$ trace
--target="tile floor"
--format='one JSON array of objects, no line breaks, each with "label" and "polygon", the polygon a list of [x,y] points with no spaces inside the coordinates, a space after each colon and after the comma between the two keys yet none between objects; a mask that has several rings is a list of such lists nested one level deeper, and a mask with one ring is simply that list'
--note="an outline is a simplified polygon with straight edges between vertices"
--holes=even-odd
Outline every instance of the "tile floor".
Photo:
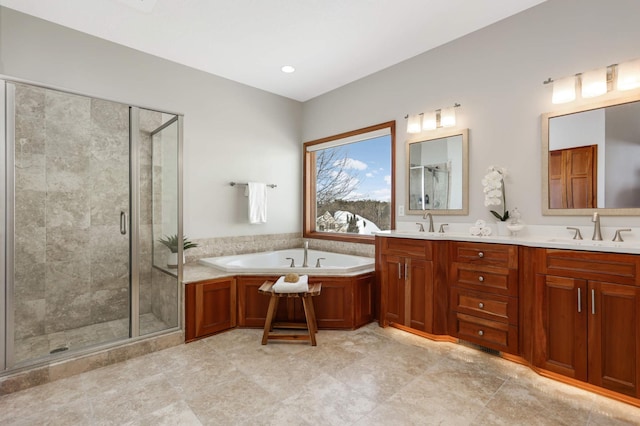
[{"label": "tile floor", "polygon": [[260,345],[261,329],[237,329],[186,345],[182,345],[9,395],[0,398],[0,425],[106,425],[110,424],[173,425],[568,425],[623,425],[640,424],[640,409],[540,377],[527,368],[462,345],[432,342],[391,328],[381,329],[374,323],[355,331],[319,331],[317,348],[298,342],[271,342],[265,346]]},{"label": "tile floor", "polygon": [[[125,339],[129,337],[129,317],[80,327],[63,331],[15,340],[15,357],[17,366],[27,365],[35,360],[41,359],[48,356],[53,351],[68,348],[60,352],[66,352],[66,350],[83,349],[93,345]],[[152,313],[140,314],[140,334],[144,335],[171,328],[171,326],[166,324]]]}]

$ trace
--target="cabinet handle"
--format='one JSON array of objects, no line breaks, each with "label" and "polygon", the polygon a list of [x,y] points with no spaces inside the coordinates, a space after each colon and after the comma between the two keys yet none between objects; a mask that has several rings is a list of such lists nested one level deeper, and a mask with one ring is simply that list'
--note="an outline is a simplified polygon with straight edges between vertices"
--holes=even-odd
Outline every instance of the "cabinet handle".
[{"label": "cabinet handle", "polygon": [[484,277],[483,276],[479,276],[478,279],[481,283],[482,282],[484,281]]},{"label": "cabinet handle", "polygon": [[401,280],[402,278],[402,268],[401,263],[396,264],[398,265],[398,279]]},{"label": "cabinet handle", "polygon": [[483,330],[479,330],[478,333],[479,336],[483,336],[484,335],[484,331]]},{"label": "cabinet handle", "polygon": [[481,309],[485,308],[484,307],[484,305],[481,301],[479,304],[478,302],[478,307]]},{"label": "cabinet handle", "polygon": [[483,258],[484,257],[484,253],[483,252],[479,252],[478,255],[479,258]]},{"label": "cabinet handle", "polygon": [[591,311],[592,315],[595,315],[595,289],[591,289]]},{"label": "cabinet handle", "polygon": [[408,264],[405,263],[404,268],[404,276],[406,280],[408,276]]},{"label": "cabinet handle", "polygon": [[577,297],[577,301],[578,313],[581,313],[582,309],[581,304],[581,288],[578,288]]}]

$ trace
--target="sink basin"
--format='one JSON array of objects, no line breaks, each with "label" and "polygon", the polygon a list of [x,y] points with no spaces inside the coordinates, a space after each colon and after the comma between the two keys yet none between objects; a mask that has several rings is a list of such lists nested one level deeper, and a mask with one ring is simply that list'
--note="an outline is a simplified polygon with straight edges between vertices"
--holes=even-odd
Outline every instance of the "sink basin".
[{"label": "sink basin", "polygon": [[600,241],[588,240],[578,240],[570,238],[551,238],[546,241],[553,243],[569,245],[577,246],[598,247],[625,247],[631,244],[624,242],[617,242],[605,240]]}]

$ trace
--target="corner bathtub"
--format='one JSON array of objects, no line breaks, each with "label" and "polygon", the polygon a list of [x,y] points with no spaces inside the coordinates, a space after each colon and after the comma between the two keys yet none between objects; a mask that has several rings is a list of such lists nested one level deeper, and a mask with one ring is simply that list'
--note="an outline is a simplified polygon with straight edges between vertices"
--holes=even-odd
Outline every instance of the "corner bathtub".
[{"label": "corner bathtub", "polygon": [[[238,255],[206,258],[200,259],[199,263],[208,266],[212,266],[223,271],[241,274],[284,274],[292,272],[301,274],[350,276],[375,271],[375,262],[374,258],[349,255],[313,250],[308,250],[308,267],[302,268],[304,250],[300,248],[267,252]],[[320,268],[315,267],[318,258],[322,258]],[[291,261],[287,257],[294,259],[295,267],[290,267]]]}]

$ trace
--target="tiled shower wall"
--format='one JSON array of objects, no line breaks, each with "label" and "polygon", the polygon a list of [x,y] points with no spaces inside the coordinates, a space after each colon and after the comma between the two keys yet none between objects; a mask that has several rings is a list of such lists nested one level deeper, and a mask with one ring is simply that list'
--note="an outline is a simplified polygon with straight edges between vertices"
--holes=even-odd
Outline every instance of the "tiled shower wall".
[{"label": "tiled shower wall", "polygon": [[15,335],[17,339],[59,331],[128,316],[128,236],[119,234],[120,209],[128,210],[128,106],[24,85],[16,85],[15,242]]},{"label": "tiled shower wall", "polygon": [[[129,313],[129,235],[120,234],[120,211],[129,211],[129,109],[127,105],[18,84],[16,88],[15,221],[15,338],[20,339],[128,317]],[[156,271],[152,286],[151,248],[153,243],[151,229],[151,150],[149,133],[161,124],[161,113],[146,111],[141,118],[142,141],[141,176],[141,314],[152,312],[173,325],[177,324],[175,279]],[[159,307],[168,300],[171,304],[169,308]]]}]

